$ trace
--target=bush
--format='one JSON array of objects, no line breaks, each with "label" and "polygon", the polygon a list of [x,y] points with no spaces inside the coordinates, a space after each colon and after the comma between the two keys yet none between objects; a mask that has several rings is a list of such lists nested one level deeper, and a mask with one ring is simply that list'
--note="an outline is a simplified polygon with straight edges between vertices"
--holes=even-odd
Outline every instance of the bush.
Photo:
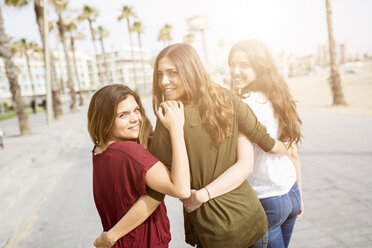
[{"label": "bush", "polygon": [[8,103],[4,102],[3,105],[5,111],[13,111],[14,109],[15,108],[11,105],[8,105]]}]

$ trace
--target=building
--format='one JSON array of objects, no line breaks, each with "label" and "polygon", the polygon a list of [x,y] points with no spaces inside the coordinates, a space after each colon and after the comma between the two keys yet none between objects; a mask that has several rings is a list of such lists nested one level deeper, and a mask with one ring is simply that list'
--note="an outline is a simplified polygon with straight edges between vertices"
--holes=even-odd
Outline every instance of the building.
[{"label": "building", "polygon": [[[76,62],[76,71],[75,68],[72,53],[69,53],[70,62],[72,75],[72,79],[74,83],[74,88],[76,92],[80,90],[85,91],[91,90],[93,86],[93,81],[90,80],[89,73],[89,61],[91,61],[91,56],[80,50],[76,50],[75,54]],[[54,51],[53,54],[55,61],[55,71],[57,82],[60,87],[64,93],[68,93],[68,77],[67,64],[65,58],[64,51]]]},{"label": "building", "polygon": [[[18,83],[21,88],[21,93],[23,97],[30,98],[35,95],[40,97],[46,95],[45,71],[43,59],[42,55],[39,54],[30,56],[30,65],[31,77],[29,72],[25,56],[14,56],[13,59],[15,65],[19,72],[18,75]],[[81,52],[76,52],[76,61],[78,74],[80,82],[78,81],[75,72],[73,61],[71,59],[73,55],[70,54],[74,86],[75,90],[79,91],[80,86],[83,91],[91,89],[91,84],[88,71],[88,61],[90,57]],[[64,53],[60,51],[53,51],[53,55],[55,62],[55,72],[57,84],[64,93],[68,93],[67,84],[67,67]],[[4,64],[2,59],[0,59],[0,99],[11,100],[11,94],[8,79],[6,75]]]},{"label": "building", "polygon": [[116,83],[124,84],[133,89],[137,89],[141,94],[151,92],[152,82],[152,67],[150,63],[150,56],[148,51],[146,50],[141,51],[137,46],[133,50],[134,60],[132,57],[132,51],[128,48],[120,48],[112,49],[105,54],[99,54],[97,57],[97,66],[92,66],[95,64],[94,55],[88,63],[89,77],[92,84],[96,87],[107,84]]},{"label": "building", "polygon": [[[126,84],[133,89],[137,89],[140,94],[148,93],[151,91],[152,79],[152,66],[148,63],[150,55],[146,50],[142,52],[137,48],[134,49],[134,62],[133,64],[131,50],[126,47],[121,49],[114,49],[106,53],[107,69],[103,53],[98,55],[96,60],[94,54],[89,54],[80,50],[75,51],[76,65],[76,71],[71,51],[69,55],[75,92],[81,90],[84,92],[94,90],[104,85],[115,83]],[[13,61],[19,71],[18,76],[18,83],[21,88],[21,93],[28,101],[34,95],[40,98],[46,96],[45,72],[43,58],[41,54],[30,56],[30,61],[31,77],[30,77],[25,56],[14,56]],[[53,54],[55,69],[55,75],[58,87],[61,89],[61,92],[66,94],[69,92],[68,83],[68,72],[64,52],[56,50]],[[11,105],[11,95],[3,61],[4,60],[0,59],[0,102],[6,102]]]},{"label": "building", "polygon": [[[324,44],[320,44],[318,45],[317,58],[317,64],[321,66],[325,66],[329,64],[329,46]],[[343,43],[339,43],[341,44],[336,44],[335,49],[335,61],[336,65],[340,65],[346,62],[348,59],[346,56],[346,45]]]}]

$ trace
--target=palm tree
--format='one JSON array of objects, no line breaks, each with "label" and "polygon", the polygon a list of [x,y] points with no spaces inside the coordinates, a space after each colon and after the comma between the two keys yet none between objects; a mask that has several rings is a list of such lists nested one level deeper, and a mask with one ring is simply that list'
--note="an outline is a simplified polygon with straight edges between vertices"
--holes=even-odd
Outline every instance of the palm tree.
[{"label": "palm tree", "polygon": [[[96,20],[99,15],[99,13],[95,8],[88,5],[84,5],[83,8],[83,10],[81,14],[78,18],[79,21],[83,21],[86,20],[88,21],[90,30],[93,47],[94,48],[96,65],[98,72],[100,71],[100,67],[98,61],[98,54],[97,50],[95,33],[94,31],[93,24]],[[101,84],[104,84],[104,82],[101,78],[99,73],[99,79]]]},{"label": "palm tree", "polygon": [[136,15],[134,11],[133,12],[133,7],[125,6],[122,9],[121,14],[118,18],[118,21],[120,21],[124,18],[127,22],[127,26],[129,37],[130,44],[131,50],[132,63],[134,76],[134,83],[135,81],[136,88],[138,88],[136,72],[135,58],[134,54],[132,38],[131,34],[132,30],[131,29],[130,18],[132,17],[136,17]]},{"label": "palm tree", "polygon": [[[36,20],[38,27],[42,43],[42,50],[44,53],[45,46],[44,33],[44,10],[40,0],[33,0]],[[61,118],[63,115],[62,107],[62,103],[60,99],[60,90],[58,89],[57,82],[52,79],[52,99],[54,115],[54,118],[57,119]],[[9,6],[17,7],[19,8],[24,6],[31,0],[6,0],[6,4]],[[46,68],[45,63],[45,59],[44,62],[44,68]]]},{"label": "palm tree", "polygon": [[72,21],[65,26],[67,32],[69,32],[70,43],[73,59],[75,74],[77,81],[79,92],[79,99],[80,105],[84,105],[84,100],[82,94],[82,89],[80,80],[79,73],[77,66],[75,52],[75,39],[83,39],[84,37],[85,36],[81,33],[77,31],[77,26],[75,22]]},{"label": "palm tree", "polygon": [[141,39],[141,35],[144,31],[144,27],[143,27],[141,22],[139,21],[137,21],[133,23],[132,30],[133,31],[137,33],[138,42],[140,50],[141,59],[143,72],[144,82],[145,87],[146,85],[146,74],[145,63],[143,55],[142,43]]},{"label": "palm tree", "polygon": [[195,40],[195,35],[193,33],[189,33],[187,34],[186,34],[184,38],[184,42],[189,44],[193,44]]},{"label": "palm tree", "polygon": [[328,36],[329,46],[330,62],[329,62],[331,73],[330,77],[328,78],[329,84],[330,84],[333,97],[333,105],[346,105],[346,101],[345,101],[342,89],[341,81],[340,76],[335,64],[335,42],[333,37],[332,16],[332,11],[330,3],[330,0],[325,0],[327,14],[327,18]]},{"label": "palm tree", "polygon": [[18,83],[17,74],[16,68],[13,62],[12,55],[11,46],[5,32],[1,6],[0,4],[0,55],[4,60],[6,74],[9,81],[11,94],[15,109],[18,119],[20,134],[23,135],[27,135],[31,133],[31,129],[29,124],[28,117],[25,104],[23,99],[21,95],[21,89]]},{"label": "palm tree", "polygon": [[158,41],[162,41],[163,43],[164,48],[166,45],[167,35],[164,29],[160,29],[159,32],[158,37]]},{"label": "palm tree", "polygon": [[164,46],[169,45],[172,40],[171,32],[172,30],[172,26],[169,24],[165,24],[163,28],[159,31],[158,39],[159,41],[163,41]]},{"label": "palm tree", "polygon": [[71,106],[71,110],[75,111],[76,109],[76,94],[75,92],[73,79],[71,66],[68,52],[68,48],[66,42],[65,35],[66,29],[63,18],[62,17],[62,12],[64,12],[67,8],[67,4],[69,3],[65,0],[53,0],[52,2],[54,6],[58,16],[58,30],[60,35],[61,43],[62,41],[64,51],[67,68],[67,76],[68,86],[70,90],[71,98],[72,101]]},{"label": "palm tree", "polygon": [[60,95],[61,89],[58,83],[57,79],[55,66],[56,62],[55,61],[55,57],[53,53],[50,53],[51,73],[52,93],[52,99],[54,118],[56,120],[60,119],[64,116],[63,115],[62,103]]},{"label": "palm tree", "polygon": [[[58,119],[62,118],[63,114],[62,103],[60,95],[60,92],[64,92],[63,82],[61,85],[58,81],[56,73],[56,60],[55,56],[53,52],[50,52],[50,65],[52,89],[52,101],[53,105],[54,119],[58,120]],[[58,28],[57,21],[49,21],[48,24],[48,34],[54,31],[56,32],[57,42],[59,39],[59,33]]]},{"label": "palm tree", "polygon": [[26,58],[26,62],[31,85],[32,89],[33,100],[36,101],[35,95],[35,87],[32,73],[30,63],[30,54],[32,57],[33,53],[37,53],[41,52],[41,50],[37,44],[38,43],[33,42],[29,42],[24,38],[23,38],[13,43],[13,47],[15,51],[19,53]]},{"label": "palm tree", "polygon": [[109,32],[102,26],[98,26],[96,33],[98,34],[98,38],[100,42],[101,46],[102,53],[104,60],[105,68],[105,72],[106,78],[105,82],[109,82],[109,78],[112,78],[110,77],[109,76],[109,72],[108,67],[107,56],[105,51],[104,44],[103,40],[109,36]]},{"label": "palm tree", "polygon": [[95,8],[84,4],[83,11],[79,17],[78,18],[79,21],[87,20],[88,21],[91,34],[91,37],[95,53],[95,56],[97,56],[97,49],[95,41],[96,41],[95,36],[93,25],[93,24],[96,20],[97,16],[98,18],[99,13]]}]

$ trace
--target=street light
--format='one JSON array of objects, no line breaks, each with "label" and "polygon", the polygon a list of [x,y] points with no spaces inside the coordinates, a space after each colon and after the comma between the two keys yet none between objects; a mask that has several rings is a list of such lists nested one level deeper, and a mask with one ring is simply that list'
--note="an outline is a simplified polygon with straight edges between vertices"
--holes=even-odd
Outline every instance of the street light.
[{"label": "street light", "polygon": [[205,34],[205,30],[208,26],[208,21],[206,16],[193,16],[193,17],[186,19],[187,24],[189,32],[201,32],[202,36],[203,47],[205,59],[205,63],[208,64],[208,59],[206,43]]},{"label": "street light", "polygon": [[52,102],[51,81],[51,75],[50,60],[50,56],[48,42],[49,27],[48,26],[48,0],[43,0],[43,5],[44,21],[43,26],[44,24],[44,40],[45,48],[44,46],[45,70],[46,89],[47,111],[47,123],[48,125],[52,123]]}]

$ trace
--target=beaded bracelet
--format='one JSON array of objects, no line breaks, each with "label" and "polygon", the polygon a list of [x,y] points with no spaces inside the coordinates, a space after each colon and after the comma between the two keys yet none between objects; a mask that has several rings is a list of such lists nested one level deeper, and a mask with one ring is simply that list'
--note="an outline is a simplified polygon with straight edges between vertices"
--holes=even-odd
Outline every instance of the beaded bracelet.
[{"label": "beaded bracelet", "polygon": [[211,198],[210,193],[207,188],[208,187],[204,187],[207,192],[208,196],[208,202]]}]

